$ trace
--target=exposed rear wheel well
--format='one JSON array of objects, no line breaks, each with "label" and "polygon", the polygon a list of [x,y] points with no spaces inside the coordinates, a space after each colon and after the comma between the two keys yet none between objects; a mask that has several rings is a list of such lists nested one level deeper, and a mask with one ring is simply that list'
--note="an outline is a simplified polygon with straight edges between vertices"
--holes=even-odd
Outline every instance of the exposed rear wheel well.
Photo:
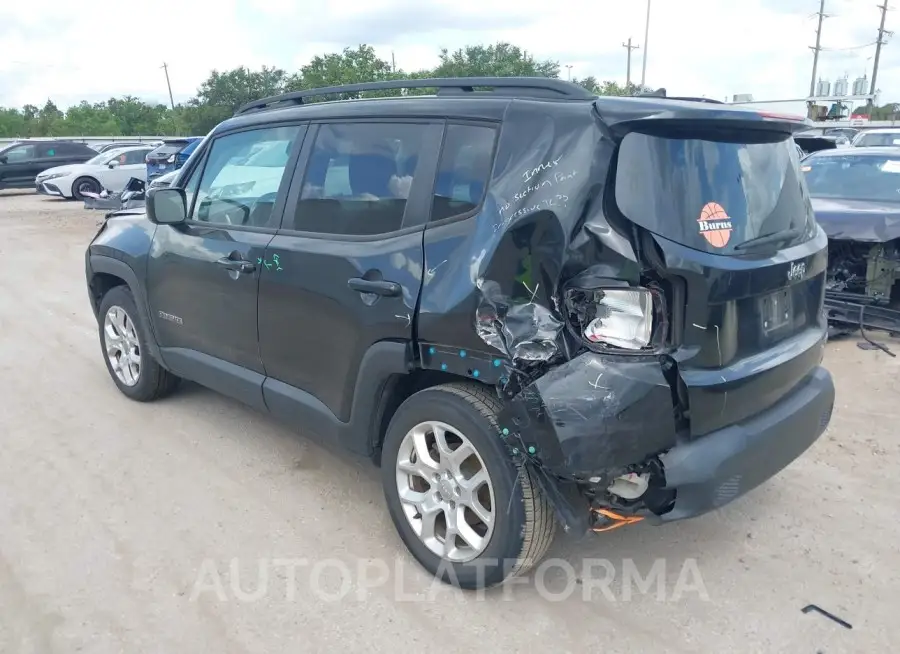
[{"label": "exposed rear wheel well", "polygon": [[410,373],[392,375],[386,384],[373,422],[377,429],[373,437],[373,460],[380,465],[381,447],[390,422],[399,406],[408,398],[421,390],[442,384],[463,381],[487,385],[473,379],[440,371],[417,369]]},{"label": "exposed rear wheel well", "polygon": [[89,288],[90,292],[91,300],[95,315],[97,314],[103,298],[112,288],[119,286],[127,286],[126,281],[118,276],[106,273],[96,273],[92,276]]}]

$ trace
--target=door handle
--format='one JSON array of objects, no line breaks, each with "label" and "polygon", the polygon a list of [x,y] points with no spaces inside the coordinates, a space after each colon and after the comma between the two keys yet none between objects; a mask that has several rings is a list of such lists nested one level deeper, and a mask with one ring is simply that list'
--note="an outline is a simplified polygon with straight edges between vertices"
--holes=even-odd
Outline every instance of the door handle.
[{"label": "door handle", "polygon": [[225,269],[242,273],[251,273],[255,271],[256,265],[251,262],[243,260],[237,260],[226,257],[224,257],[217,260],[217,264],[224,267]]},{"label": "door handle", "polygon": [[393,297],[400,296],[402,291],[401,285],[395,282],[380,280],[368,280],[361,278],[352,278],[348,280],[348,287],[353,290],[362,293],[369,293],[382,296]]}]

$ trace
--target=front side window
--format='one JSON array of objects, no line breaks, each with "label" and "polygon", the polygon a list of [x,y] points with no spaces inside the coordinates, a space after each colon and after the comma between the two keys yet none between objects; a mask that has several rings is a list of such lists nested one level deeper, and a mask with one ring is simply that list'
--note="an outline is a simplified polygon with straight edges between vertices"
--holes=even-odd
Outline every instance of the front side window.
[{"label": "front side window", "polygon": [[7,163],[14,163],[27,161],[35,159],[36,149],[34,144],[28,144],[11,148],[2,154],[7,159]]},{"label": "front side window", "polygon": [[480,206],[490,175],[496,130],[489,127],[450,124],[447,128],[436,180],[432,210],[431,220],[436,221],[467,213]]},{"label": "front side window", "polygon": [[132,165],[143,164],[148,150],[134,150],[126,153],[125,156],[125,165]]},{"label": "front side window", "polygon": [[[212,143],[196,192],[190,219],[201,222],[258,227],[267,227],[291,150],[300,128],[296,126],[281,126],[264,129],[246,131],[220,137]],[[192,183],[197,176],[198,167],[187,186],[192,191]],[[261,152],[269,153],[266,158],[258,157]]]},{"label": "front side window", "polygon": [[354,123],[350,124],[329,124],[320,126],[292,223],[287,227],[300,231],[344,235],[371,235],[387,233],[400,229],[427,126],[422,125],[387,123]]}]

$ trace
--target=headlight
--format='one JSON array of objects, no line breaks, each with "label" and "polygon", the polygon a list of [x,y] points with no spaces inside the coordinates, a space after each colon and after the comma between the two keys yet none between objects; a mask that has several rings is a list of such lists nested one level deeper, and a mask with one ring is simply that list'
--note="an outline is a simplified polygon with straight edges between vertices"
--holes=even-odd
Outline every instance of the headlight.
[{"label": "headlight", "polygon": [[45,175],[43,174],[37,176],[36,180],[41,182],[65,176],[68,173],[53,173]]},{"label": "headlight", "polygon": [[631,350],[639,350],[648,346],[651,342],[653,327],[653,299],[650,291],[644,288],[610,288],[597,292],[595,296],[595,316],[584,329],[583,338],[593,343],[600,343]]}]

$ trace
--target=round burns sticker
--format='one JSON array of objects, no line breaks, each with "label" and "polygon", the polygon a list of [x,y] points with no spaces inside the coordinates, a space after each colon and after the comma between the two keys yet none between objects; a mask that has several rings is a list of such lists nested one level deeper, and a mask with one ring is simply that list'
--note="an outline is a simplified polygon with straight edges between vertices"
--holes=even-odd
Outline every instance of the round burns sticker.
[{"label": "round burns sticker", "polygon": [[713,202],[709,202],[702,208],[700,216],[698,220],[700,234],[711,245],[718,248],[722,248],[726,246],[729,240],[733,228],[731,219],[725,210],[720,204]]}]

